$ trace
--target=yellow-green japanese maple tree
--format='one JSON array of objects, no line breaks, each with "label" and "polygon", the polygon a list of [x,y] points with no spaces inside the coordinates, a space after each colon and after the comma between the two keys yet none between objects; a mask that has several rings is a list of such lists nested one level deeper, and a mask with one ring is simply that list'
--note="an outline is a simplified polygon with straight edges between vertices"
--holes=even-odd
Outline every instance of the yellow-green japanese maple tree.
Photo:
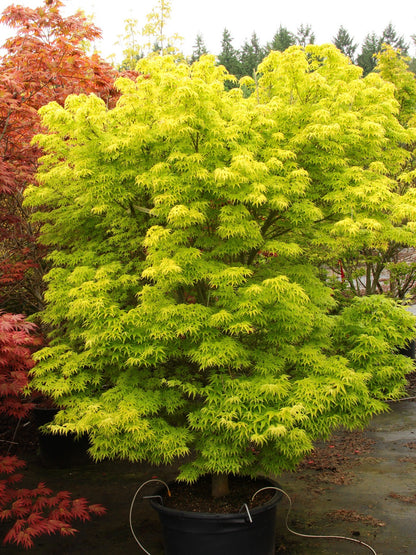
[{"label": "yellow-green japanese maple tree", "polygon": [[[309,143],[306,148],[306,152],[326,139],[324,133],[335,133],[326,144],[315,149],[312,162],[318,169],[316,180],[324,183],[323,201],[329,194],[336,203],[344,203],[346,216],[349,209],[351,217],[342,221],[338,227],[331,232],[335,240],[331,246],[321,250],[325,263],[333,268],[343,280],[345,285],[356,295],[366,295],[377,294],[384,291],[392,296],[403,300],[415,286],[415,275],[414,250],[416,246],[415,221],[415,208],[416,84],[415,75],[409,70],[407,57],[385,44],[378,57],[377,70],[379,76],[374,74],[359,82],[367,85],[359,95],[378,94],[382,105],[387,106],[388,98],[380,94],[381,88],[392,87],[396,101],[397,119],[406,130],[406,137],[401,144],[397,142],[397,128],[388,124],[381,105],[375,111],[368,105],[367,112],[341,108],[347,98],[344,90],[339,90],[339,96],[322,112],[322,102],[316,103],[312,108],[315,117],[327,119],[313,122],[305,129],[309,131]],[[345,164],[345,156],[353,152],[354,168],[351,164],[349,173],[338,166]],[[346,121],[351,130],[345,134],[337,134],[337,125],[345,126]],[[355,143],[357,123],[363,130],[359,142]],[[356,206],[360,194],[361,206],[358,213]],[[359,72],[359,68],[350,65],[351,72]],[[333,187],[328,185],[328,179],[338,183]],[[300,144],[301,156],[305,154],[304,145]],[[312,96],[307,102],[310,106],[315,102]],[[355,189],[355,199],[350,198]],[[336,158],[337,148],[341,156]],[[373,163],[376,157],[381,163]],[[381,155],[386,148],[386,156]],[[307,159],[303,164],[310,165]]]},{"label": "yellow-green japanese maple tree", "polygon": [[330,249],[353,228],[365,239],[377,225],[387,220],[395,197],[383,168],[401,168],[409,133],[396,118],[397,105],[392,87],[377,74],[361,79],[360,71],[333,47],[309,45],[271,54],[263,63],[257,91],[246,99],[240,89],[225,90],[223,82],[231,77],[207,55],[191,66],[166,56],[140,60],[138,81],[119,79],[121,98],[112,110],[94,95],[68,97],[64,108],[53,102],[40,110],[48,132],[36,138],[45,153],[38,176],[40,186],[29,189],[26,200],[42,225],[42,241],[51,248],[46,310],[41,314],[52,330],[49,346],[36,353],[33,386],[54,398],[62,408],[51,428],[56,432],[89,433],[93,458],[122,458],[162,464],[191,453],[190,462],[181,466],[179,479],[190,481],[211,473],[216,495],[226,492],[228,474],[278,473],[294,466],[312,447],[313,441],[342,426],[352,428],[363,425],[370,416],[386,409],[385,399],[399,397],[412,362],[395,351],[413,336],[413,317],[384,296],[359,299],[337,316],[331,289],[319,279],[315,264],[321,249]]}]

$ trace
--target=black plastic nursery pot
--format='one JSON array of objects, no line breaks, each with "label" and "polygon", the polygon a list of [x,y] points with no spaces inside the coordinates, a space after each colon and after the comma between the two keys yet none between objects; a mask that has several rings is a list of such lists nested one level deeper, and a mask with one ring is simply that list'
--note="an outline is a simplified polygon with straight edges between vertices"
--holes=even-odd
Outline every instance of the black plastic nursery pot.
[{"label": "black plastic nursery pot", "polygon": [[[165,551],[165,555],[275,555],[276,516],[277,506],[282,497],[281,492],[276,492],[270,500],[252,509],[241,508],[241,512],[229,514],[205,513],[177,510],[163,505],[163,498],[166,494],[166,489],[162,488],[157,491],[162,500],[153,499],[149,502],[158,513],[162,527]],[[267,479],[268,485],[278,487],[277,483]]]},{"label": "black plastic nursery pot", "polygon": [[[77,439],[73,434],[65,435],[58,435],[39,431],[38,432],[38,439],[39,455],[41,463],[46,466],[50,466],[67,467],[76,464],[82,464],[89,461],[88,452],[89,444],[89,440],[87,436]],[[38,427],[42,426],[51,422],[59,409],[39,407],[35,407],[32,411],[34,424]]]}]

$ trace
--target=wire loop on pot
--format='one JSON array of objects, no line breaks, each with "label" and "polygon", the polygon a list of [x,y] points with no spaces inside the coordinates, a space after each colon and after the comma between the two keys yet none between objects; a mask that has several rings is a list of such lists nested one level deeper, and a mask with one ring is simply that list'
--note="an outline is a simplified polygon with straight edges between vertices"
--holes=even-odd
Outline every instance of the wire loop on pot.
[{"label": "wire loop on pot", "polygon": [[[136,498],[139,493],[147,484],[155,482],[163,484],[166,488],[169,496],[171,496],[170,490],[167,484],[163,481],[159,479],[151,479],[141,484],[135,493],[130,506],[129,517],[130,530],[136,542],[142,550],[146,555],[151,555],[143,546],[138,539],[134,532],[132,521],[132,514],[133,508]],[[159,496],[147,496],[147,498],[152,497],[161,497]]]},{"label": "wire loop on pot", "polygon": [[247,504],[245,502],[240,509],[239,512],[242,512],[243,507],[246,511],[248,515],[249,522],[252,523],[253,521],[252,517]]}]

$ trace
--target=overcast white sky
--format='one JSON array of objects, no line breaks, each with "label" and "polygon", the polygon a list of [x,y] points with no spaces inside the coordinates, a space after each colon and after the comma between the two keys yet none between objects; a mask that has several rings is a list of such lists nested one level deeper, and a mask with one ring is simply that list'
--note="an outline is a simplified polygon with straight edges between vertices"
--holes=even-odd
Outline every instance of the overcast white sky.
[{"label": "overcast white sky", "polygon": [[[233,44],[237,49],[256,31],[262,45],[270,41],[281,24],[294,33],[301,24],[310,24],[315,34],[317,43],[330,42],[342,24],[359,45],[367,34],[373,32],[380,35],[385,27],[391,22],[399,34],[404,36],[406,40],[411,46],[410,53],[414,56],[416,52],[410,37],[416,33],[416,0],[403,0],[399,2],[392,0],[252,0],[171,0],[172,12],[167,30],[168,34],[177,33],[185,38],[182,47],[185,54],[190,54],[197,34],[201,34],[209,51],[215,54],[219,54],[223,29],[228,28],[234,40]],[[64,14],[74,13],[78,9],[83,9],[87,15],[92,15],[96,25],[102,29],[104,39],[97,45],[104,58],[114,53],[120,62],[120,47],[115,45],[124,28],[124,21],[128,18],[136,18],[141,26],[146,22],[146,16],[156,4],[156,0],[66,0]],[[0,12],[11,3],[32,7],[42,5],[42,0],[0,0]],[[3,26],[0,30],[0,45],[10,33]]]}]

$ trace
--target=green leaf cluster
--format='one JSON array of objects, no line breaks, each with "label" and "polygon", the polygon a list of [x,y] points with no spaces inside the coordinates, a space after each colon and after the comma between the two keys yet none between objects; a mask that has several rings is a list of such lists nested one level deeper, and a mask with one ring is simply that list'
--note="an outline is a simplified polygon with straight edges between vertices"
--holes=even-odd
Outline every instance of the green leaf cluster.
[{"label": "green leaf cluster", "polygon": [[90,434],[93,456],[166,463],[189,453],[192,459],[182,467],[180,479],[192,481],[204,473],[276,473],[292,467],[310,450],[315,439],[329,436],[335,428],[362,426],[372,415],[385,409],[384,399],[398,397],[403,387],[403,377],[412,364],[395,351],[413,335],[413,321],[403,309],[381,297],[360,300],[336,317],[332,290],[320,279],[316,264],[321,249],[333,252],[338,241],[374,242],[376,229],[389,218],[396,200],[393,181],[389,176],[405,163],[411,131],[399,124],[393,87],[376,74],[363,79],[359,70],[333,47],[309,45],[271,53],[262,64],[257,94],[246,98],[242,89],[223,87],[230,76],[207,55],[190,66],[166,55],[140,60],[138,80],[119,79],[121,98],[111,111],[95,96],[69,96],[64,108],[53,103],[42,109],[43,124],[49,131],[35,139],[45,152],[38,176],[39,186],[30,188],[25,198],[42,226],[42,242],[52,247],[46,309],[41,316],[51,329],[49,346],[37,353],[33,386],[52,396],[62,408],[52,430]]}]

